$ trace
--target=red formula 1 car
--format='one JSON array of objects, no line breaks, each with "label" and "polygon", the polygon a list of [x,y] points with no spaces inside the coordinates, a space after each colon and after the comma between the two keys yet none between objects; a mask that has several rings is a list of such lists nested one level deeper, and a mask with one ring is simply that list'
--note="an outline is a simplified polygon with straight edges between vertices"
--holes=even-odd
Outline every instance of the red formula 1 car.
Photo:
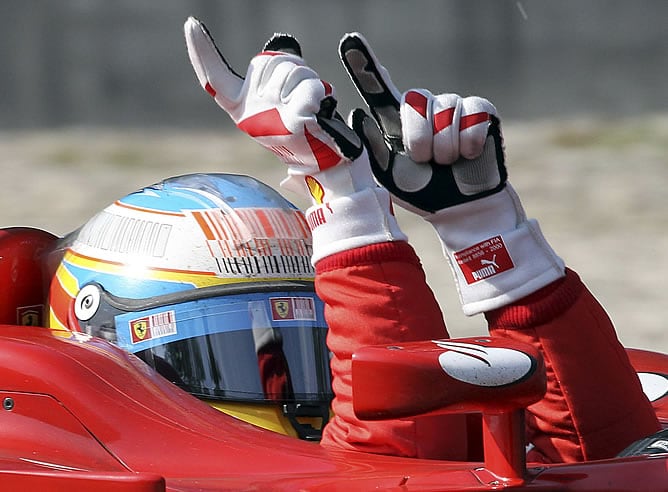
[{"label": "red formula 1 car", "polygon": [[[134,356],[101,339],[79,333],[61,332],[33,326],[42,324],[43,265],[34,258],[54,244],[56,237],[33,228],[0,229],[1,320],[0,333],[0,489],[5,490],[130,491],[263,490],[358,490],[479,491],[506,489],[531,491],[668,490],[668,438],[639,443],[618,458],[583,463],[533,466],[525,461],[524,408],[542,397],[546,385],[541,356],[528,346],[486,337],[365,348],[355,355],[353,369],[355,411],[360,417],[370,419],[394,418],[434,412],[470,413],[469,444],[479,458],[466,461],[421,460],[326,449],[316,444],[270,432],[221,413],[167,381]],[[664,427],[668,427],[668,355],[629,349],[629,355]],[[480,380],[496,383],[482,387]]]}]

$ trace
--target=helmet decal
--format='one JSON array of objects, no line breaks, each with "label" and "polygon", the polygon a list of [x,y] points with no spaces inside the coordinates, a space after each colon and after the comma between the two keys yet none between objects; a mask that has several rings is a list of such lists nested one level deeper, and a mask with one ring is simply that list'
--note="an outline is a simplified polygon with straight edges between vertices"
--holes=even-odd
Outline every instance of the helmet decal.
[{"label": "helmet decal", "polygon": [[284,297],[282,298],[269,298],[272,310],[272,320],[316,320],[316,309],[313,297]]},{"label": "helmet decal", "polygon": [[[155,313],[138,318],[127,320],[130,334],[130,347],[141,342],[169,336],[177,334],[175,310],[163,310]],[[119,342],[123,343],[124,339]]]},{"label": "helmet decal", "polygon": [[222,209],[200,210],[190,212],[205,236],[208,248],[218,267],[221,275],[240,275],[312,274],[313,270],[310,261],[311,250],[309,230],[302,213],[297,210],[245,208],[237,209],[232,213],[225,213]]},{"label": "helmet decal", "polygon": [[67,267],[66,263],[62,262],[57,269],[50,286],[49,297],[49,326],[56,329],[60,329],[64,330],[77,328],[68,326],[68,317],[72,301],[77,295],[79,288],[77,279],[72,274]]},{"label": "helmet decal", "polygon": [[[80,232],[77,239],[91,248],[128,254],[160,257],[164,256],[172,225],[155,219],[160,217],[161,212],[151,211],[148,219],[140,217],[130,217],[126,214],[114,213],[110,210],[104,210],[85,225]],[[112,207],[123,208],[127,206],[118,201]],[[183,217],[183,213],[174,215]],[[127,207],[137,210],[133,207]]]},{"label": "helmet decal", "polygon": [[96,314],[100,306],[100,300],[101,294],[98,285],[94,284],[88,284],[81,289],[77,295],[74,302],[74,312],[78,320],[83,321],[88,321]]},{"label": "helmet decal", "polygon": [[[136,295],[138,297],[144,297],[148,295],[161,295],[164,291],[181,290],[224,283],[215,277],[215,272],[175,269],[171,268],[145,267],[139,265],[127,264],[88,257],[70,250],[64,256],[61,266],[65,266],[67,271],[71,272],[73,278],[79,279],[80,285],[76,286],[75,292],[91,278],[96,278],[111,292],[122,291],[125,295],[136,288],[140,289]],[[154,285],[146,290],[147,286],[130,282],[130,279],[142,279]],[[160,288],[159,283],[165,284]]]}]

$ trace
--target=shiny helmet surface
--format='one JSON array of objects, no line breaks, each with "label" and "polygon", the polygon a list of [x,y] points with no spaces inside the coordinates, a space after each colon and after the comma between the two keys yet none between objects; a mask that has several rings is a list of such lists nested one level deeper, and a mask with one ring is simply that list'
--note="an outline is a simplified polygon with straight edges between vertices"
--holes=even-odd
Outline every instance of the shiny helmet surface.
[{"label": "shiny helmet surface", "polygon": [[193,174],[171,178],[131,194],[111,204],[67,238],[67,246],[50,288],[50,327],[83,332],[106,339],[141,358],[169,380],[222,411],[269,429],[308,439],[317,439],[328,417],[332,395],[323,304],[314,291],[310,232],[301,212],[270,187],[249,176],[225,174]]}]

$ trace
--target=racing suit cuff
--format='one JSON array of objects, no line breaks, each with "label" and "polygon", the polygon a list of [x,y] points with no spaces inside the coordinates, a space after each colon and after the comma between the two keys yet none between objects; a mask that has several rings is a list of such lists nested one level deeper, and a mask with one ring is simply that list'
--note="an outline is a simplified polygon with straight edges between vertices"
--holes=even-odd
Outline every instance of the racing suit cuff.
[{"label": "racing suit cuff", "polygon": [[560,315],[574,304],[585,288],[578,275],[573,270],[566,268],[565,277],[559,279],[537,291],[507,306],[485,313],[489,326],[499,326],[512,329],[523,329],[545,324]]},{"label": "racing suit cuff", "polygon": [[474,201],[441,210],[425,218],[436,229],[455,278],[464,314],[472,315],[493,310],[513,303],[564,276],[565,265],[545,239],[536,220],[527,219],[518,196],[508,183],[500,192]]},{"label": "racing suit cuff", "polygon": [[344,251],[324,258],[316,264],[316,274],[320,274],[353,266],[361,266],[374,265],[391,262],[401,262],[422,268],[421,262],[415,251],[411,245],[404,241],[394,241],[392,242],[383,242]]},{"label": "racing suit cuff", "polygon": [[324,258],[334,254],[373,244],[397,241],[407,241],[407,237],[401,230],[392,212],[389,193],[383,187],[367,188],[349,195],[336,198],[328,202],[308,208],[306,212],[307,222],[312,232],[313,242],[313,253],[311,261],[313,265]]}]

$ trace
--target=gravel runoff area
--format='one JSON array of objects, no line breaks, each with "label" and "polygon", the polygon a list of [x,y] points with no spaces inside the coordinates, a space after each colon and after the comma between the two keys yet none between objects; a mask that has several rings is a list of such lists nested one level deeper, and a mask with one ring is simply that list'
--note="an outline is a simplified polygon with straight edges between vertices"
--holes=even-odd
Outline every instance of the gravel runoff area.
[{"label": "gravel runoff area", "polygon": [[[561,121],[505,122],[504,129],[511,180],[523,199],[528,215],[539,219],[545,235],[565,261],[581,275],[614,320],[624,345],[668,352],[668,334],[663,317],[668,298],[668,115],[648,115],[630,120],[588,119]],[[55,131],[25,132],[0,132],[0,156],[4,189],[0,196],[0,226],[24,225],[43,228],[60,235],[69,232],[116,198],[168,176],[197,172],[228,172],[250,174],[277,188],[285,172],[282,164],[245,136],[235,133],[168,130],[71,129]],[[449,270],[431,228],[417,218],[399,209],[399,220],[423,260],[429,281],[442,306],[452,337],[485,334],[485,319],[480,316],[466,318],[461,312]],[[285,192],[299,206],[304,201]]]}]

